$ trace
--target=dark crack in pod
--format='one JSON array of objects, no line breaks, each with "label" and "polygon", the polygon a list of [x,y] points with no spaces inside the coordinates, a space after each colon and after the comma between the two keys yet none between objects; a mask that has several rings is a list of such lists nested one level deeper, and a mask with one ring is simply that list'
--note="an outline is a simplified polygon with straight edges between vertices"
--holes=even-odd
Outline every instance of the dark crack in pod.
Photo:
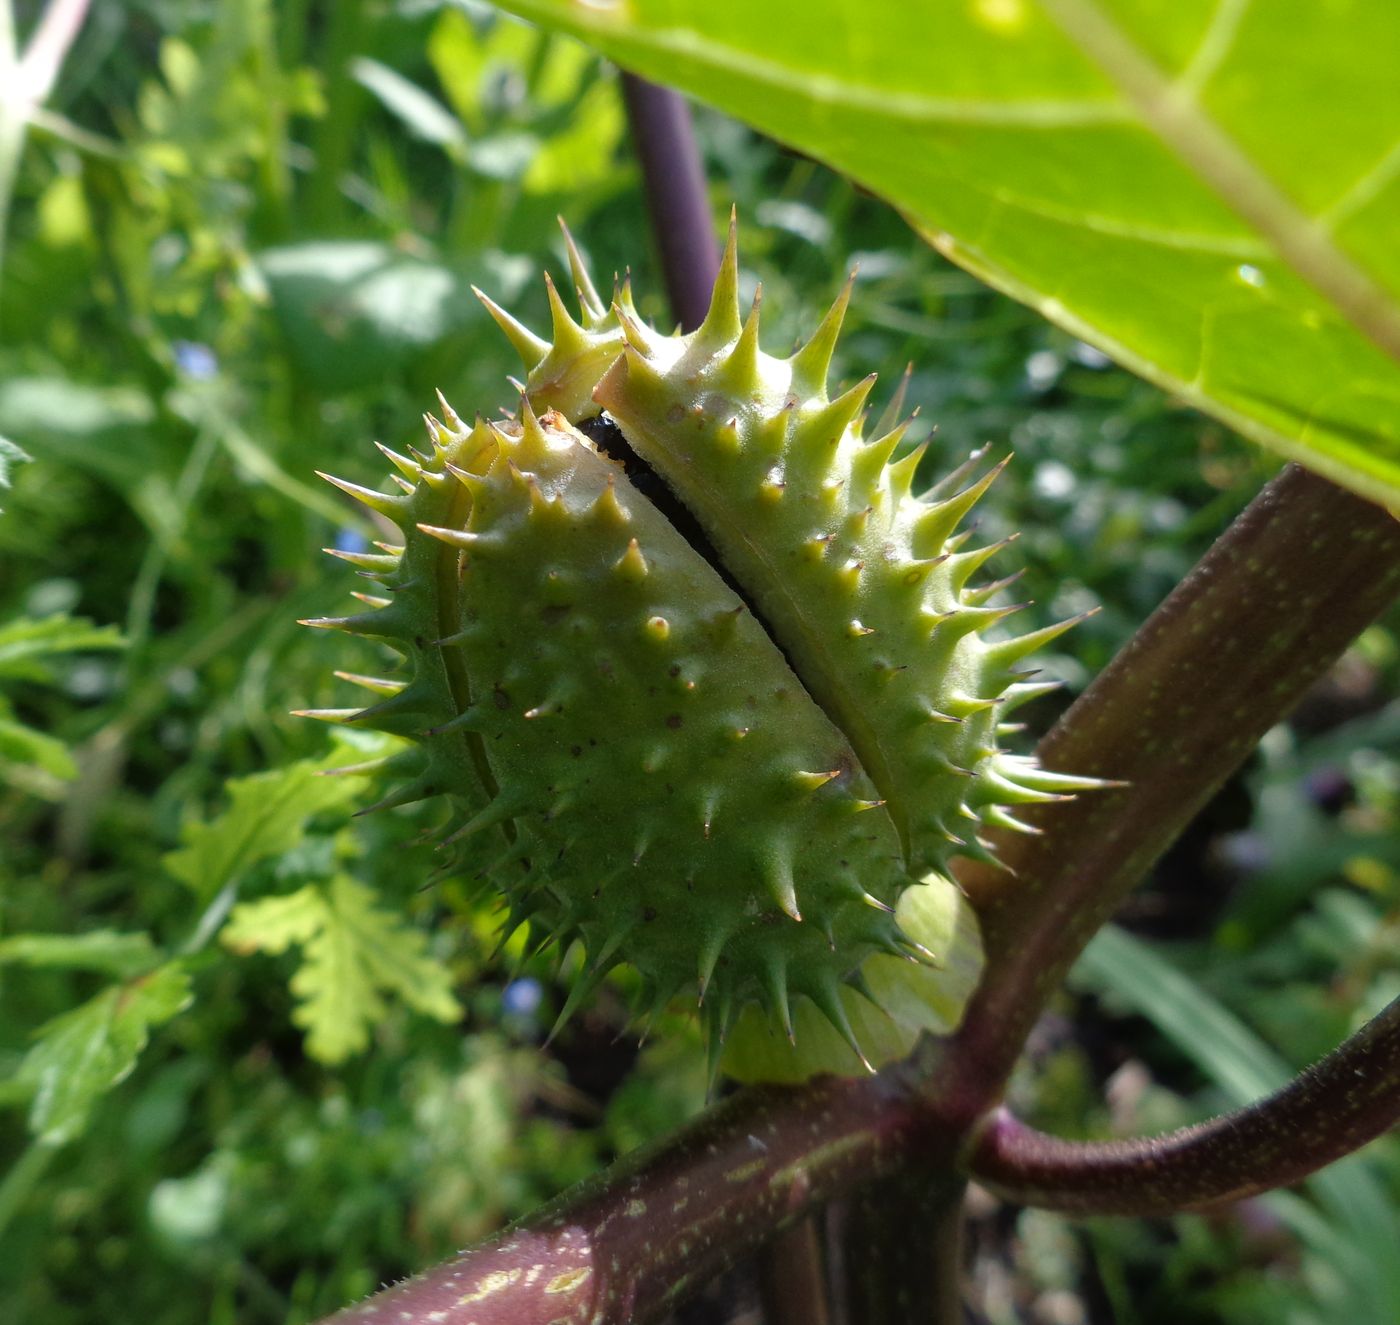
[{"label": "dark crack in pod", "polygon": [[[936,960],[894,917],[905,891],[943,877],[954,854],[987,856],[981,825],[1020,829],[1016,805],[1061,798],[1093,783],[1049,772],[997,746],[1006,712],[1044,688],[1018,670],[1025,655],[1072,624],[991,642],[982,634],[1015,610],[987,605],[1000,585],[972,586],[972,576],[999,548],[968,549],[957,527],[1000,468],[955,489],[963,470],[919,498],[911,490],[921,451],[895,459],[904,431],[895,406],[869,440],[861,430],[872,379],[830,400],[826,376],[850,285],[804,348],[781,360],[758,347],[758,302],[741,322],[733,226],[707,320],[691,335],[662,335],[640,323],[625,285],[605,308],[571,242],[568,248],[583,321],[574,321],[551,282],[552,340],[542,340],[482,296],[528,370],[516,419],[467,427],[443,401],[445,423],[428,417],[429,452],[391,457],[402,492],[383,494],[331,479],[400,528],[403,548],[348,557],[385,586],[367,614],[313,623],[384,639],[406,657],[407,681],[371,681],[382,697],[372,707],[316,715],[409,737],[416,747],[392,761],[400,779],[384,806],[446,794],[457,808],[449,839],[505,898],[509,920],[587,954],[565,1018],[619,961],[641,973],[643,1015],[688,991],[701,1007],[713,1058],[742,1008],[756,1004],[791,1039],[794,1002],[811,1001],[864,1062],[843,986],[876,998],[862,968],[884,953],[926,963]],[[627,443],[608,449],[611,425]]]}]

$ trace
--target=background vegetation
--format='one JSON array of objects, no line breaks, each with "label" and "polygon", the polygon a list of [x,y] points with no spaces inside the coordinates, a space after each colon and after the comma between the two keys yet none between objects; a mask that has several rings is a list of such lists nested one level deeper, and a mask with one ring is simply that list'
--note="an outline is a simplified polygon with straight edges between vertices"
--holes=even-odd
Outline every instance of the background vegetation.
[{"label": "background vegetation", "polygon": [[[319,467],[374,486],[384,469],[369,440],[403,448],[438,386],[464,414],[505,404],[514,357],[468,291],[473,282],[542,327],[541,265],[560,270],[559,213],[602,272],[631,268],[644,313],[666,322],[614,73],[581,47],[466,3],[129,2],[95,6],[18,164],[0,288],[0,804],[0,1318],[52,1322],[305,1321],[474,1239],[699,1107],[704,1092],[699,1047],[682,1016],[641,1049],[620,1040],[623,986],[545,1051],[540,1043],[560,1000],[551,956],[494,955],[494,919],[419,841],[433,810],[349,818],[370,794],[364,779],[317,774],[367,757],[289,710],[346,702],[334,670],[374,671],[380,659],[294,621],[342,610],[354,577],[317,548],[359,549],[378,532],[312,474]],[[1400,988],[1400,709],[1395,620],[1370,631],[1288,727],[1277,730],[1084,961],[1059,1017],[1044,1025],[1018,1105],[1034,1122],[1069,1135],[1146,1131],[1245,1100],[1340,1040]],[[739,204],[747,281],[763,280],[774,346],[809,326],[854,260],[861,264],[841,369],[851,381],[876,367],[892,382],[907,361],[935,476],[985,441],[1018,457],[985,506],[987,532],[1024,531],[1012,554],[1042,620],[1104,605],[1045,665],[1075,687],[1100,667],[1272,470],[1262,454],[946,264],[879,201],[728,120],[699,117],[716,214]],[[1123,1225],[980,1206],[976,1286],[991,1321],[1394,1321],[1400,1310],[1400,1145],[1392,1136],[1308,1185],[1211,1217]],[[739,1319],[748,1291],[736,1280],[692,1318]],[[1053,698],[1028,713],[1033,726],[1054,718]]]}]

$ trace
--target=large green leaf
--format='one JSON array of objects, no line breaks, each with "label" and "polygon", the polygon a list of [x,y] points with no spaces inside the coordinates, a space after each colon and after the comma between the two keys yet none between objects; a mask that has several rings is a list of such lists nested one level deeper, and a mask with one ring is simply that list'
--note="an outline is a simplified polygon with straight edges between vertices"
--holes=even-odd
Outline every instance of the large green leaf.
[{"label": "large green leaf", "polygon": [[832,164],[898,205],[942,253],[1149,378],[1278,451],[1380,500],[1400,501],[1400,98],[1397,94],[1400,7],[1391,0],[1268,0],[941,0],[810,0],[798,6],[750,0],[630,0],[584,5],[561,0],[509,0],[513,11],[582,36],[626,66],[687,91]]}]

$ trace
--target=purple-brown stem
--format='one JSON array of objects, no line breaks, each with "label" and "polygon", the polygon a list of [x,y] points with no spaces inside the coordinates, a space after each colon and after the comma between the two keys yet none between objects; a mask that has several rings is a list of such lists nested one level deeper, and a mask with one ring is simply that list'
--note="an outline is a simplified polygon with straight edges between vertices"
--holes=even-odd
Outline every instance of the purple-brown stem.
[{"label": "purple-brown stem", "polygon": [[1238,1199],[1296,1181],[1355,1150],[1400,1121],[1400,1002],[1398,998],[1354,1036],[1281,1090],[1262,1101],[1200,1125],[1155,1138],[1097,1143],[1068,1142],[1028,1128],[1003,1109],[996,1112],[977,1140],[969,1164],[978,1181],[1010,1201],[1078,1214],[1159,1215]]},{"label": "purple-brown stem", "polygon": [[821,1078],[802,1088],[753,1087],[731,1097],[663,1142],[641,1150],[487,1242],[330,1318],[337,1325],[383,1322],[446,1325],[637,1325],[655,1318],[705,1280],[722,1271],[767,1238],[834,1198],[908,1164],[911,1156],[948,1171],[959,1136],[921,1102],[912,1071],[898,1066],[878,1076],[854,1080]]},{"label": "purple-brown stem", "polygon": [[[999,843],[1018,877],[968,870],[964,881],[983,918],[989,970],[957,1035],[872,1078],[743,1091],[674,1136],[624,1161],[493,1240],[333,1318],[341,1325],[372,1320],[418,1325],[545,1325],[550,1322],[614,1325],[652,1319],[701,1279],[717,1273],[761,1241],[811,1210],[915,1164],[952,1174],[952,1148],[992,1106],[1039,1010],[1085,942],[1205,798],[1400,589],[1400,525],[1382,509],[1291,467],[1271,483],[1041,745],[1050,767],[1128,779],[1132,785],[1047,808],[1045,837]],[[1259,1190],[1297,1176],[1288,1155],[1258,1147],[1240,1180]],[[1262,1133],[1276,1104],[1265,1101],[1253,1126]],[[1160,1157],[1155,1181],[1170,1183],[1172,1159]],[[1393,1056],[1384,1037],[1373,1050],[1381,1063]]]},{"label": "purple-brown stem", "polygon": [[1120,780],[1126,785],[1082,795],[1074,803],[1039,806],[1025,816],[1045,833],[1038,837],[999,834],[995,845],[1006,869],[972,865],[958,875],[981,919],[989,976],[974,994],[942,1069],[958,1080],[965,1110],[979,1114],[994,1104],[1035,1020],[1083,948],[1165,849],[1263,736],[1400,592],[1400,522],[1384,509],[1293,465],[1266,487],[1040,744],[1039,756],[1047,768]]},{"label": "purple-brown stem", "polygon": [[963,1325],[961,1250],[965,1181],[946,1169],[932,1170],[913,1164],[867,1188],[848,1201],[842,1228],[845,1253],[846,1320],[861,1325]]},{"label": "purple-brown stem", "polygon": [[677,93],[624,71],[621,81],[633,142],[641,168],[647,206],[672,311],[685,331],[694,330],[704,319],[719,266],[720,253],[708,199],[703,169],[688,103]]},{"label": "purple-brown stem", "polygon": [[758,1275],[764,1325],[830,1325],[828,1283],[822,1251],[821,1218],[820,1213],[805,1217],[770,1240],[763,1248],[759,1258]]}]

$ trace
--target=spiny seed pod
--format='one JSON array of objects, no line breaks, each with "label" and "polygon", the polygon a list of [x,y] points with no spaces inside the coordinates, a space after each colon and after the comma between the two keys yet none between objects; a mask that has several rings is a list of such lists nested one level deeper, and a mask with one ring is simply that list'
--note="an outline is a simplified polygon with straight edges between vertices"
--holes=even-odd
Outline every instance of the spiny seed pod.
[{"label": "spiny seed pod", "polygon": [[809,999],[861,1056],[841,988],[869,990],[861,967],[879,953],[935,960],[894,918],[902,894],[961,854],[987,857],[981,825],[1023,829],[1011,809],[1093,785],[999,750],[998,729],[1010,708],[1048,687],[1026,682],[1020,660],[1073,623],[994,642],[982,634],[1015,610],[987,605],[1000,585],[970,587],[971,577],[1000,545],[967,550],[956,528],[1001,467],[954,491],[966,467],[919,499],[910,492],[922,451],[895,459],[905,424],[861,432],[873,378],[830,400],[826,379],[850,284],[807,345],[786,360],[758,347],[759,300],[741,323],[733,226],[707,320],[691,335],[662,335],[641,324],[625,286],[606,309],[570,241],[581,324],[549,283],[553,339],[542,340],[482,296],[526,366],[518,416],[501,423],[428,420],[429,453],[390,457],[402,492],[385,494],[330,480],[397,525],[404,546],[350,558],[388,591],[362,615],[312,622],[386,640],[408,660],[407,680],[368,682],[383,698],[370,708],[317,714],[411,738],[416,749],[392,762],[407,775],[384,806],[446,794],[456,807],[447,841],[461,843],[471,870],[501,890],[515,926],[588,954],[564,1016],[620,961],[640,972],[644,1012],[688,990],[699,1000],[713,1054],[743,1007],[757,1003],[792,1038],[794,1000]]}]

